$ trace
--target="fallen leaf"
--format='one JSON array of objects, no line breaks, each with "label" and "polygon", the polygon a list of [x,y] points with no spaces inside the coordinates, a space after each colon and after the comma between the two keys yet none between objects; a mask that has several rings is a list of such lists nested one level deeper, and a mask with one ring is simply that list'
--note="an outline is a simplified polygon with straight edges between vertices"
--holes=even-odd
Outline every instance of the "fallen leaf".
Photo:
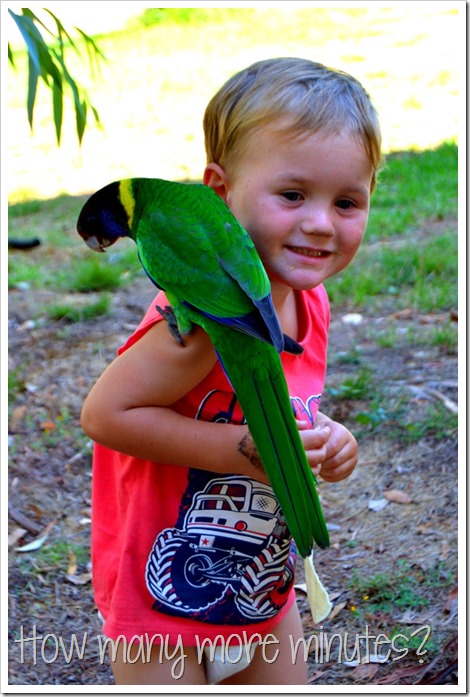
[{"label": "fallen leaf", "polygon": [[25,415],[27,409],[26,405],[25,405],[14,408],[12,414],[10,422],[10,430],[15,433],[21,421]]},{"label": "fallen leaf", "polygon": [[347,601],[334,605],[333,609],[328,617],[328,621],[330,621],[335,617],[346,607],[347,603]]},{"label": "fallen leaf", "polygon": [[413,317],[413,311],[410,307],[405,309],[394,313],[393,314],[389,316],[396,319],[408,319],[412,317]]},{"label": "fallen leaf", "polygon": [[48,536],[48,533],[36,538],[32,541],[21,547],[17,547],[14,551],[21,552],[25,552],[34,551],[41,548],[45,542]]},{"label": "fallen leaf", "polygon": [[356,679],[365,680],[371,682],[375,676],[379,668],[379,664],[370,662],[372,663],[364,663],[355,667],[352,676]]},{"label": "fallen leaf", "polygon": [[447,318],[447,314],[419,314],[418,317],[418,322],[422,324],[432,324],[445,322]]},{"label": "fallen leaf", "polygon": [[76,585],[82,585],[86,584],[90,582],[92,577],[92,574],[87,572],[79,575],[72,575],[66,574],[65,578],[70,582]]},{"label": "fallen leaf", "polygon": [[41,535],[40,535],[29,543],[21,547],[15,548],[15,551],[20,552],[25,552],[34,551],[42,547],[48,537],[51,530],[56,522],[56,518],[45,527],[45,528]]},{"label": "fallen leaf", "polygon": [[44,421],[39,424],[39,425],[41,429],[45,431],[48,431],[52,430],[56,428],[56,424],[54,422],[50,421]]},{"label": "fallen leaf", "polygon": [[34,512],[39,520],[43,517],[44,514],[42,510],[36,505],[32,503],[28,503],[28,508]]},{"label": "fallen leaf", "polygon": [[77,567],[77,562],[76,557],[72,550],[69,549],[68,553],[69,559],[69,563],[67,571],[67,576],[73,576],[76,574],[78,566]]},{"label": "fallen leaf", "polygon": [[401,504],[409,504],[413,502],[411,496],[405,492],[397,489],[391,489],[383,491],[383,496],[390,501]]},{"label": "fallen leaf", "polygon": [[449,594],[446,602],[444,608],[443,607],[444,612],[449,613],[455,615],[457,611],[458,601],[458,587],[455,587]]},{"label": "fallen leaf", "polygon": [[294,589],[298,590],[304,593],[307,593],[307,588],[306,583],[296,583],[298,584],[294,584]]},{"label": "fallen leaf", "polygon": [[373,511],[377,512],[381,510],[387,506],[389,502],[387,499],[383,498],[381,499],[373,499],[369,500],[368,504],[368,508]]}]

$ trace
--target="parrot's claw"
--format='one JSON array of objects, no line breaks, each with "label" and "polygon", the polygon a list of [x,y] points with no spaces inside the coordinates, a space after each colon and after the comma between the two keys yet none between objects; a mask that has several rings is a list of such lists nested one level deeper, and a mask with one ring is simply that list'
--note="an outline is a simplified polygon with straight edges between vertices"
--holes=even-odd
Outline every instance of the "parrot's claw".
[{"label": "parrot's claw", "polygon": [[171,306],[167,305],[163,308],[157,305],[155,307],[159,313],[165,320],[171,334],[181,346],[184,346],[184,341],[178,329],[178,326],[175,314]]}]

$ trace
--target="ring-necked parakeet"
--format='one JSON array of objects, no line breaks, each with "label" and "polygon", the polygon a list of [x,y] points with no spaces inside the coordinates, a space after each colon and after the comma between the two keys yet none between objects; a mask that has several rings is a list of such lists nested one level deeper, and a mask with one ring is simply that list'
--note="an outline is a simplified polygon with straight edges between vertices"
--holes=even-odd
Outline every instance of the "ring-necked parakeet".
[{"label": "ring-necked parakeet", "polygon": [[310,556],[314,540],[322,548],[329,546],[329,537],[316,488],[315,479],[308,464],[295,420],[279,355],[282,350],[301,351],[297,343],[283,335],[272,303],[269,280],[252,240],[219,196],[207,186],[172,182],[156,179],[134,178],[112,183],[93,194],[83,207],[77,223],[78,232],[92,250],[102,251],[121,237],[129,236],[136,242],[140,260],[147,274],[157,287],[164,290],[176,319],[179,333],[183,336],[191,331],[193,323],[202,326],[210,337],[227,376],[235,392],[267,475],[284,514],[287,524],[302,557]]}]

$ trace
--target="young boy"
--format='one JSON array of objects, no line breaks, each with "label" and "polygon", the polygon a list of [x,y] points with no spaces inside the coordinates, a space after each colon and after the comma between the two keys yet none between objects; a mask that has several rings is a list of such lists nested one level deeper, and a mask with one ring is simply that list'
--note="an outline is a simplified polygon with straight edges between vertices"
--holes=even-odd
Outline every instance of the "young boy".
[{"label": "young boy", "polygon": [[[306,661],[293,659],[292,647],[303,635],[294,589],[295,547],[285,535],[282,514],[262,469],[257,466],[255,449],[234,396],[206,333],[196,326],[182,348],[171,335],[155,307],[166,305],[160,293],[142,322],[92,389],[82,411],[83,428],[95,442],[93,481],[93,569],[96,603],[105,620],[103,631],[115,643],[111,662],[117,684],[146,684],[307,684]],[[304,347],[302,356],[281,355],[302,440],[311,469],[328,483],[348,477],[357,463],[357,444],[350,431],[318,411],[325,375],[329,306],[322,282],[349,264],[363,240],[380,160],[380,131],[376,113],[364,88],[351,76],[303,59],[287,58],[261,61],[232,77],[210,101],[204,118],[207,158],[203,179],[225,202],[253,239],[271,281],[273,299],[283,331]],[[218,636],[219,655],[209,651]]]}]

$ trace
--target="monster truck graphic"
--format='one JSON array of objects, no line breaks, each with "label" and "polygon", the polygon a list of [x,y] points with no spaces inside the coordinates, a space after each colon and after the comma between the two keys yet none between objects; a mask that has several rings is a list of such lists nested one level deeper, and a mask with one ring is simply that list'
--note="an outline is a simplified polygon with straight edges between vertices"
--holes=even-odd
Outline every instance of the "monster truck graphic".
[{"label": "monster truck graphic", "polygon": [[213,616],[211,610],[224,601],[235,606],[235,611],[251,622],[273,616],[284,603],[293,579],[294,560],[290,557],[290,543],[282,513],[270,487],[248,478],[235,476],[210,479],[203,490],[195,494],[184,518],[183,529],[167,528],[159,534],[149,557],[146,569],[147,586],[156,600],[155,607],[161,607],[171,614]]}]

